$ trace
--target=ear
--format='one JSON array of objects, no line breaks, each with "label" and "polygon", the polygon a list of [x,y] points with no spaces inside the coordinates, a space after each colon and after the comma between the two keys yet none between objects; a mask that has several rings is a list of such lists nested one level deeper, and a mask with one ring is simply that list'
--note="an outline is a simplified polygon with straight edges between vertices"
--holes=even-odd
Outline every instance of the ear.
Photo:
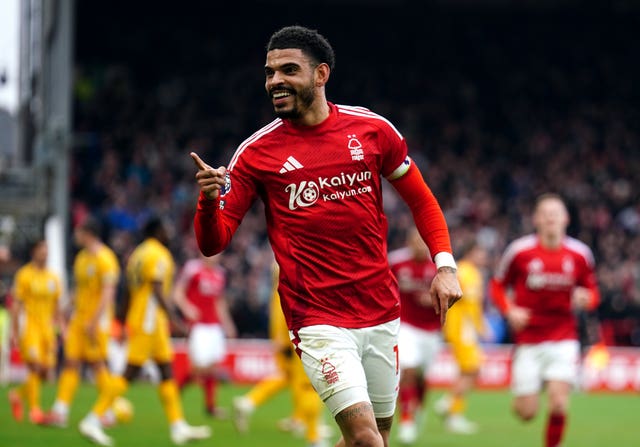
[{"label": "ear", "polygon": [[330,67],[325,63],[320,63],[315,69],[315,84],[317,87],[321,87],[325,85],[328,81],[330,74]]}]

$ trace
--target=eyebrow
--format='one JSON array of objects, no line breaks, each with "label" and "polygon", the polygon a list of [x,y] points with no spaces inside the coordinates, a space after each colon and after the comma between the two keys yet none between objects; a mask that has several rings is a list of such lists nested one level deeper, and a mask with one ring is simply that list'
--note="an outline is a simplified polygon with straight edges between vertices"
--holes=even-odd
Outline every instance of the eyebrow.
[{"label": "eyebrow", "polygon": [[[289,68],[296,68],[301,66],[300,64],[293,62],[288,62],[281,65],[277,66],[278,69],[283,70]],[[269,65],[265,65],[265,70],[268,69],[274,70],[273,69],[275,68]]]}]

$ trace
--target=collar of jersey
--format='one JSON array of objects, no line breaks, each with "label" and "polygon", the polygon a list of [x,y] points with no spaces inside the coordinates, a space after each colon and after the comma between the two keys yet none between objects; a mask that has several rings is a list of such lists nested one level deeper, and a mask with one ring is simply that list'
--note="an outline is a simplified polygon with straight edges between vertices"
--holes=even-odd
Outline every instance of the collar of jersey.
[{"label": "collar of jersey", "polygon": [[297,125],[288,120],[283,120],[284,123],[288,131],[292,133],[304,134],[307,133],[315,133],[320,132],[327,128],[331,127],[338,114],[337,108],[332,102],[326,102],[329,106],[329,116],[325,120],[318,124],[313,126]]}]

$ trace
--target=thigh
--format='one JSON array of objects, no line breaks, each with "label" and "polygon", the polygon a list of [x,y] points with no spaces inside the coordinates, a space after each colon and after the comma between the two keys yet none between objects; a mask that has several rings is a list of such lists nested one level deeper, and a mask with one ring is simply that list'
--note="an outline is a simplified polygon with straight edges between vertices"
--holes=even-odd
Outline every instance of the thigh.
[{"label": "thigh", "polygon": [[79,324],[72,322],[68,327],[65,335],[64,344],[64,355],[67,360],[78,361],[82,359],[83,343],[83,331]]},{"label": "thigh", "polygon": [[139,331],[131,331],[128,338],[127,355],[127,364],[142,367],[151,356],[152,344],[152,335]]},{"label": "thigh", "polygon": [[418,329],[411,325],[401,322],[398,335],[398,358],[400,369],[416,369],[420,367],[422,362],[422,355],[419,343],[419,338]]},{"label": "thigh", "polygon": [[367,379],[368,393],[372,404],[375,417],[379,419],[389,417],[394,414],[398,391],[399,380],[398,347],[399,319],[390,322],[365,329],[367,343],[364,348],[362,362]]},{"label": "thigh", "polygon": [[564,382],[572,385],[575,383],[578,373],[578,364],[580,355],[578,342],[574,340],[566,340],[562,341],[548,343],[544,345],[545,367],[541,375],[545,381],[553,381]]},{"label": "thigh", "polygon": [[42,341],[42,365],[46,368],[50,368],[54,367],[56,363],[57,351],[57,343],[55,334],[51,331],[47,331],[43,336]]},{"label": "thigh", "polygon": [[476,373],[480,368],[483,357],[479,344],[475,343],[468,344],[458,340],[450,343],[452,353],[461,372],[464,373]]},{"label": "thigh", "polygon": [[19,343],[20,355],[24,362],[32,364],[42,364],[42,334],[41,329],[27,321],[20,329]]},{"label": "thigh", "polygon": [[363,368],[359,341],[354,334],[347,329],[326,325],[316,325],[302,328],[298,331],[291,333],[292,340],[300,356],[305,372],[315,389],[334,417],[343,410],[361,402],[370,402],[367,390],[367,378]]},{"label": "thigh", "polygon": [[158,364],[164,364],[171,363],[174,355],[168,325],[157,325],[157,326],[152,337],[152,347],[151,358]]},{"label": "thigh", "polygon": [[82,351],[83,360],[93,363],[107,360],[109,334],[107,331],[100,329],[97,334],[95,340],[90,340],[84,337]]},{"label": "thigh", "polygon": [[422,355],[420,367],[425,375],[433,365],[439,352],[441,351],[443,344],[442,337],[439,331],[431,331],[419,330],[419,344]]},{"label": "thigh", "polygon": [[225,339],[224,334],[220,325],[214,324],[196,324],[190,332],[188,341],[189,357],[190,361],[195,367],[202,368],[210,366],[222,360],[226,352]]},{"label": "thigh", "polygon": [[537,394],[542,388],[542,378],[541,374],[542,364],[538,345],[520,345],[515,348],[513,355],[511,369],[511,387],[512,393],[516,396],[523,396]]}]

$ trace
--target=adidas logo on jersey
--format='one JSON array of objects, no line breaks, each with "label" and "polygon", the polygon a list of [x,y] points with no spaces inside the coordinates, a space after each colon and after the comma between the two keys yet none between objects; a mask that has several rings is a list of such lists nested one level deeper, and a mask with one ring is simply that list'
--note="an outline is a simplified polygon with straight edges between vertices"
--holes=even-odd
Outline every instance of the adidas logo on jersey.
[{"label": "adidas logo on jersey", "polygon": [[289,156],[283,166],[280,170],[279,173],[283,173],[296,170],[297,169],[303,168],[303,165],[292,156]]}]

